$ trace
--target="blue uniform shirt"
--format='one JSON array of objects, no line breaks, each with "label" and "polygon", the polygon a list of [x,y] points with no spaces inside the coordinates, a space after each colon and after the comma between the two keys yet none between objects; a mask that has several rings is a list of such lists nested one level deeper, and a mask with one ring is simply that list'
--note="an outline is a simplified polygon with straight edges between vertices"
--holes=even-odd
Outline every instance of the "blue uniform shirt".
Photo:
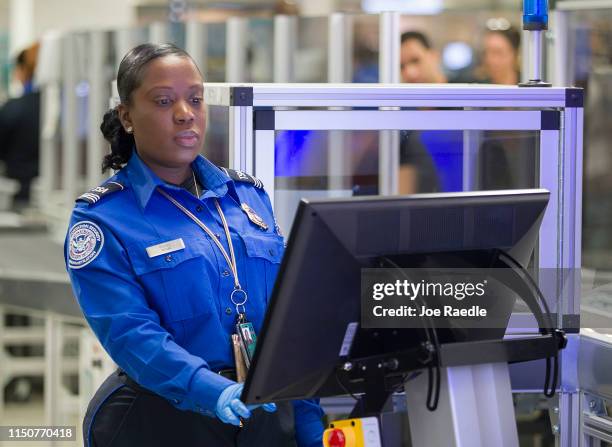
[{"label": "blue uniform shirt", "polygon": [[[90,201],[79,200],[74,208],[65,247],[66,262],[75,295],[89,324],[111,357],[126,373],[140,384],[167,399],[177,407],[213,416],[217,400],[223,390],[233,382],[214,372],[235,366],[229,337],[234,331],[237,310],[230,300],[234,279],[230,268],[220,250],[203,230],[155,188],[162,188],[205,223],[218,237],[229,254],[229,250],[222,222],[212,199],[217,199],[228,223],[235,253],[240,284],[247,293],[246,312],[256,331],[260,331],[266,307],[284,250],[283,237],[278,233],[269,199],[265,191],[252,183],[232,180],[228,175],[200,155],[191,165],[206,190],[199,200],[187,191],[164,182],[147,167],[134,151],[129,163],[105,184],[82,197]],[[297,441],[302,446],[320,443],[322,410],[315,401],[294,401]],[[240,206],[244,202],[268,225],[265,230],[251,221]],[[149,248],[173,240],[169,250]]]}]

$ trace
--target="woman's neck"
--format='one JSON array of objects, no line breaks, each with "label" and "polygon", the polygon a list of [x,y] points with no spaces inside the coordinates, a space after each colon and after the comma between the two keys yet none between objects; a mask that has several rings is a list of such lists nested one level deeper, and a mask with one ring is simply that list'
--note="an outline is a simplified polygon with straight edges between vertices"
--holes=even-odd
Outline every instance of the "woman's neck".
[{"label": "woman's neck", "polygon": [[169,167],[143,157],[139,154],[143,162],[162,180],[172,184],[179,185],[183,183],[188,177],[192,175],[192,169],[190,164],[184,165],[177,167]]},{"label": "woman's neck", "polygon": [[162,168],[158,167],[155,169],[151,168],[158,177],[166,182],[177,185],[180,185],[193,175],[191,167],[189,165],[184,167],[178,168],[168,168],[164,167]]},{"label": "woman's neck", "polygon": [[174,185],[179,185],[189,178],[192,174],[191,165],[182,166],[177,168],[173,168],[165,166],[161,166],[147,163],[147,166],[161,179],[166,182],[171,183]]}]

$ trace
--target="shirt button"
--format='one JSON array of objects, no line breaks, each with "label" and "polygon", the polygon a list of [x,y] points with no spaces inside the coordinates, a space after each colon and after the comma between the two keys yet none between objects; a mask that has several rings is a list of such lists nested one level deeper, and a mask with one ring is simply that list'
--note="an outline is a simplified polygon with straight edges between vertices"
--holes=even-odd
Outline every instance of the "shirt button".
[{"label": "shirt button", "polygon": [[229,276],[229,274],[230,274],[228,270],[224,270],[222,273],[222,276],[225,277]]},{"label": "shirt button", "polygon": [[222,238],[221,237],[220,233],[215,233],[216,238],[218,239]]},{"label": "shirt button", "polygon": [[202,212],[203,211],[203,207],[201,205],[197,205],[196,207],[196,211],[198,212]]},{"label": "shirt button", "polygon": [[172,262],[173,260],[173,259],[172,255],[168,255],[165,257],[165,261],[168,262]]},{"label": "shirt button", "polygon": [[231,315],[232,313],[232,309],[229,307],[228,306],[225,310],[225,312],[227,315]]}]

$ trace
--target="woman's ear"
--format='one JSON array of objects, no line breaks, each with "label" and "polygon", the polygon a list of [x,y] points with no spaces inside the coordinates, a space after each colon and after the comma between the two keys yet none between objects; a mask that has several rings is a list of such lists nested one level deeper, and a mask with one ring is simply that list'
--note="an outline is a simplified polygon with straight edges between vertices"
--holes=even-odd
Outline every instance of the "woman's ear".
[{"label": "woman's ear", "polygon": [[133,133],[133,125],[127,107],[123,104],[119,104],[117,108],[118,114],[119,119],[125,131],[130,134]]}]

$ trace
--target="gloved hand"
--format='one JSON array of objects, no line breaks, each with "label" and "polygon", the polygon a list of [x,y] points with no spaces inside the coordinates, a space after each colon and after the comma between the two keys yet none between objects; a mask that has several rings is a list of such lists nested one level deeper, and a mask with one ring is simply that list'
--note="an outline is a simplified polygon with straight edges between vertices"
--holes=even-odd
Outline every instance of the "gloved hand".
[{"label": "gloved hand", "polygon": [[245,405],[240,399],[243,387],[243,383],[237,383],[231,385],[224,389],[219,398],[216,405],[215,412],[218,418],[225,423],[239,426],[241,422],[239,418],[248,419],[251,415],[251,411],[263,405],[263,409],[268,412],[272,412],[276,411],[276,407],[274,403],[259,405]]}]

